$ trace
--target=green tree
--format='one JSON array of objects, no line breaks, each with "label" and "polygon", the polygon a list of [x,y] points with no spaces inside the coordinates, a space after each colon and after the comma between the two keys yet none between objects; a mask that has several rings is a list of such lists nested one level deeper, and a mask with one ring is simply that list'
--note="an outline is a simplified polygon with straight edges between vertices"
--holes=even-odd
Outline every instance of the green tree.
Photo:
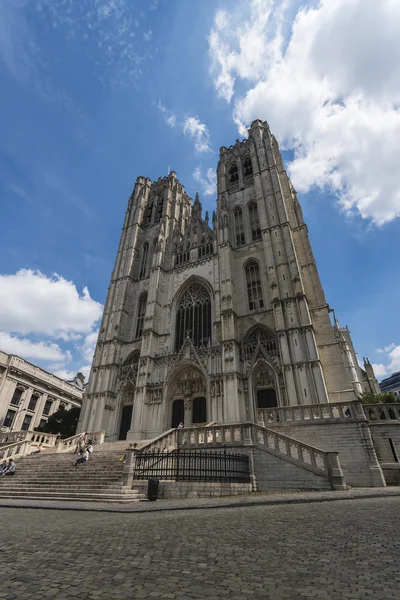
[{"label": "green tree", "polygon": [[80,414],[80,407],[74,407],[68,410],[62,407],[49,417],[45,425],[41,427],[36,427],[34,430],[45,433],[60,434],[61,439],[65,439],[74,435],[75,435]]},{"label": "green tree", "polygon": [[398,403],[400,402],[400,396],[395,396],[393,392],[385,392],[378,394],[374,394],[371,392],[365,392],[361,397],[363,404],[367,404]]}]

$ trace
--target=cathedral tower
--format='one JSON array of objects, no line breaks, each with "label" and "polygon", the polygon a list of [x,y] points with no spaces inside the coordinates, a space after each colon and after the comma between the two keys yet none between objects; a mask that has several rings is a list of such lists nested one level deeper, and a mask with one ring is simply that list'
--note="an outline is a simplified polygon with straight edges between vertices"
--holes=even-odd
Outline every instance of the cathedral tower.
[{"label": "cathedral tower", "polygon": [[129,201],[114,270],[111,279],[79,430],[107,430],[108,439],[131,439],[150,438],[182,422],[186,424],[211,422],[228,423],[260,420],[258,411],[268,407],[354,400],[363,390],[354,361],[355,354],[351,342],[331,321],[331,311],[325,299],[300,206],[294,189],[285,172],[277,142],[266,123],[254,120],[246,140],[221,149],[217,172],[217,206],[210,225],[208,213],[204,218],[198,193],[193,203],[174,173],[155,182],[139,176]]}]

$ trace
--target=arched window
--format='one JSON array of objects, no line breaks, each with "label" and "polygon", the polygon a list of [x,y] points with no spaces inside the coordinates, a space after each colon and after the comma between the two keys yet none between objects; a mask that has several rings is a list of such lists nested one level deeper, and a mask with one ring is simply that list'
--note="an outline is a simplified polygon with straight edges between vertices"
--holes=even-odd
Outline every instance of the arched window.
[{"label": "arched window", "polygon": [[249,310],[253,311],[261,309],[264,307],[264,303],[262,293],[261,281],[259,268],[259,264],[254,260],[252,260],[247,263],[245,268],[247,288],[248,298],[248,302]]},{"label": "arched window", "polygon": [[248,207],[249,213],[252,241],[256,241],[261,239],[261,230],[260,223],[258,215],[258,210],[256,202],[251,202]]},{"label": "arched window", "polygon": [[141,262],[140,273],[139,275],[140,279],[145,277],[146,276],[147,266],[148,250],[149,246],[147,242],[143,245],[142,251]]},{"label": "arched window", "polygon": [[142,337],[143,330],[144,324],[144,320],[146,311],[147,303],[147,293],[145,293],[140,297],[139,304],[136,329],[136,337],[137,339]]},{"label": "arched window", "polygon": [[159,222],[162,217],[163,212],[164,198],[163,194],[161,195],[160,195],[158,199],[155,217],[154,221],[157,222]]},{"label": "arched window", "polygon": [[252,175],[253,173],[251,158],[249,156],[247,157],[246,157],[243,163],[243,167],[244,177],[248,177]]},{"label": "arched window", "polygon": [[151,223],[153,207],[154,200],[149,200],[146,206],[144,213],[142,225],[145,227],[149,226]]},{"label": "arched window", "polygon": [[242,210],[240,207],[236,207],[234,211],[235,237],[236,235],[236,245],[237,247],[241,246],[245,244],[245,238],[243,218]]},{"label": "arched window", "polygon": [[229,171],[229,181],[230,183],[234,183],[238,181],[239,177],[238,172],[238,167],[236,163],[234,163],[230,166]]},{"label": "arched window", "polygon": [[203,347],[208,345],[211,339],[211,299],[209,294],[205,288],[200,284],[196,282],[191,284],[182,297],[177,308],[176,323],[176,351],[181,348],[187,336],[189,336],[196,347]]}]

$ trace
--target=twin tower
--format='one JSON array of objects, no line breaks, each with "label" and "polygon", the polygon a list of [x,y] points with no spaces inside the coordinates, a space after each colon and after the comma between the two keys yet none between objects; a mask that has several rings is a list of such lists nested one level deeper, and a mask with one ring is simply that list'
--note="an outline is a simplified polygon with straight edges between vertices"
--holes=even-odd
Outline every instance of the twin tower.
[{"label": "twin tower", "polygon": [[353,400],[364,391],[379,391],[370,363],[360,369],[348,330],[340,327],[326,301],[298,199],[284,168],[278,144],[265,121],[253,121],[246,140],[221,149],[217,172],[217,206],[211,217],[203,213],[198,193],[193,203],[174,172],[154,182],[139,176],[129,201],[108,293],[79,426],[80,431],[106,430],[107,440],[152,438],[178,424],[231,423],[260,420],[262,409],[277,406],[312,404]]}]

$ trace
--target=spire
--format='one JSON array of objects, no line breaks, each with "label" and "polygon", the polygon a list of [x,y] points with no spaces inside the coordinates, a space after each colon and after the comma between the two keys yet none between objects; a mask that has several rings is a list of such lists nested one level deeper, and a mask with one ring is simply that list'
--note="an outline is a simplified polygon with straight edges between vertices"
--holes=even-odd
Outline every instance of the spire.
[{"label": "spire", "polygon": [[209,222],[209,216],[208,211],[206,211],[204,220],[207,226],[208,226]]}]

